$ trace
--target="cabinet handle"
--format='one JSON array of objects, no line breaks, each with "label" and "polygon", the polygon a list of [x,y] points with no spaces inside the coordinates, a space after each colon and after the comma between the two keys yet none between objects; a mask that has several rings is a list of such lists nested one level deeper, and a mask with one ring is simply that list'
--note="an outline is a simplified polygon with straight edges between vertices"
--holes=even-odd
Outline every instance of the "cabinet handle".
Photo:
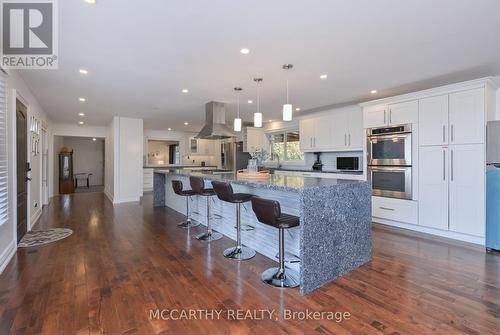
[{"label": "cabinet handle", "polygon": [[394,211],[396,209],[384,207],[379,207],[379,209],[390,211]]},{"label": "cabinet handle", "polygon": [[314,147],[316,147],[316,139],[314,136],[313,141]]},{"label": "cabinet handle", "polygon": [[346,147],[347,145],[347,134],[344,134],[344,141]]},{"label": "cabinet handle", "polygon": [[386,110],[384,110],[384,125],[386,122]]},{"label": "cabinet handle", "polygon": [[443,181],[447,180],[446,179],[446,152],[447,151],[443,150]]},{"label": "cabinet handle", "polygon": [[447,142],[446,141],[445,132],[445,128],[446,128],[444,124],[442,128],[443,143]]},{"label": "cabinet handle", "polygon": [[348,134],[348,144],[350,147],[351,143],[351,134]]},{"label": "cabinet handle", "polygon": [[312,142],[313,140],[311,136],[310,141],[310,145],[311,149],[313,146]]},{"label": "cabinet handle", "polygon": [[452,149],[451,151],[451,181],[455,180],[454,179],[454,153]]},{"label": "cabinet handle", "polygon": [[454,126],[452,123],[451,128],[451,142],[455,141],[454,140]]},{"label": "cabinet handle", "polygon": [[389,123],[392,123],[392,109],[390,109],[389,112]]}]

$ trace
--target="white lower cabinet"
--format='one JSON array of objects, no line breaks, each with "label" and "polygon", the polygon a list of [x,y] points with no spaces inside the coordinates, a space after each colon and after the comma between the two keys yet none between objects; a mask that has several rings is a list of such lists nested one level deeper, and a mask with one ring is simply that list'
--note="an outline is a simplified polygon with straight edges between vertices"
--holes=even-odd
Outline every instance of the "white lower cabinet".
[{"label": "white lower cabinet", "polygon": [[439,146],[431,146],[427,147],[420,147],[419,152],[419,221],[419,225],[446,230],[448,229],[448,168],[449,154],[446,148]]},{"label": "white lower cabinet", "polygon": [[418,224],[418,206],[416,201],[382,197],[372,196],[372,216],[376,218],[413,224]]},{"label": "white lower cabinet", "polygon": [[144,168],[143,171],[143,191],[149,191],[153,190],[153,179],[154,169],[152,168]]},{"label": "white lower cabinet", "polygon": [[450,146],[450,181],[449,186],[450,212],[449,229],[452,231],[481,237],[485,236],[485,158],[484,145],[456,145]]},{"label": "white lower cabinet", "polygon": [[483,144],[473,144],[471,145],[431,146],[419,148],[419,225],[444,230],[481,237],[485,236],[485,149]]}]

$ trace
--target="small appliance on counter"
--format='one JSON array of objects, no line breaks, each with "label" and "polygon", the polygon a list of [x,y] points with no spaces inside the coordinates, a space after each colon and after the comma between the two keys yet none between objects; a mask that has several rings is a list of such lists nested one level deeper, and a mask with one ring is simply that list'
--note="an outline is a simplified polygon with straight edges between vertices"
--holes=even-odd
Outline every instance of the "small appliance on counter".
[{"label": "small appliance on counter", "polygon": [[313,170],[320,171],[322,170],[323,164],[320,158],[321,156],[321,152],[317,152],[313,153],[316,155],[316,160],[313,165],[312,168]]},{"label": "small appliance on counter", "polygon": [[495,250],[500,251],[500,121],[491,121],[487,123],[487,157],[486,161],[487,165],[486,178],[486,241],[485,246],[488,251]]}]

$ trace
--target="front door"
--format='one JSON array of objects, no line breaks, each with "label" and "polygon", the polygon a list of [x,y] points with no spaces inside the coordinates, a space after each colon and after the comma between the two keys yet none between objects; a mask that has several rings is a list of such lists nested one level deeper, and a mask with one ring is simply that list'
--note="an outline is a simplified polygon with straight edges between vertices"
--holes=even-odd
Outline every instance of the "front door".
[{"label": "front door", "polygon": [[17,162],[17,241],[18,243],[27,231],[27,214],[28,204],[27,183],[28,181],[27,172],[27,108],[19,100],[16,100],[16,140]]}]

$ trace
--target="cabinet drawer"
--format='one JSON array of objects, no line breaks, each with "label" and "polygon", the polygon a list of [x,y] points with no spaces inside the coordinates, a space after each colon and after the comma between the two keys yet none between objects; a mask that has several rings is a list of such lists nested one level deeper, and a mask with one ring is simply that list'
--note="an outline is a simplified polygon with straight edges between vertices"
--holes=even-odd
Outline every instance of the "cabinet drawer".
[{"label": "cabinet drawer", "polygon": [[416,201],[378,197],[372,196],[372,216],[375,217],[395,221],[413,224],[418,224],[418,205]]}]

